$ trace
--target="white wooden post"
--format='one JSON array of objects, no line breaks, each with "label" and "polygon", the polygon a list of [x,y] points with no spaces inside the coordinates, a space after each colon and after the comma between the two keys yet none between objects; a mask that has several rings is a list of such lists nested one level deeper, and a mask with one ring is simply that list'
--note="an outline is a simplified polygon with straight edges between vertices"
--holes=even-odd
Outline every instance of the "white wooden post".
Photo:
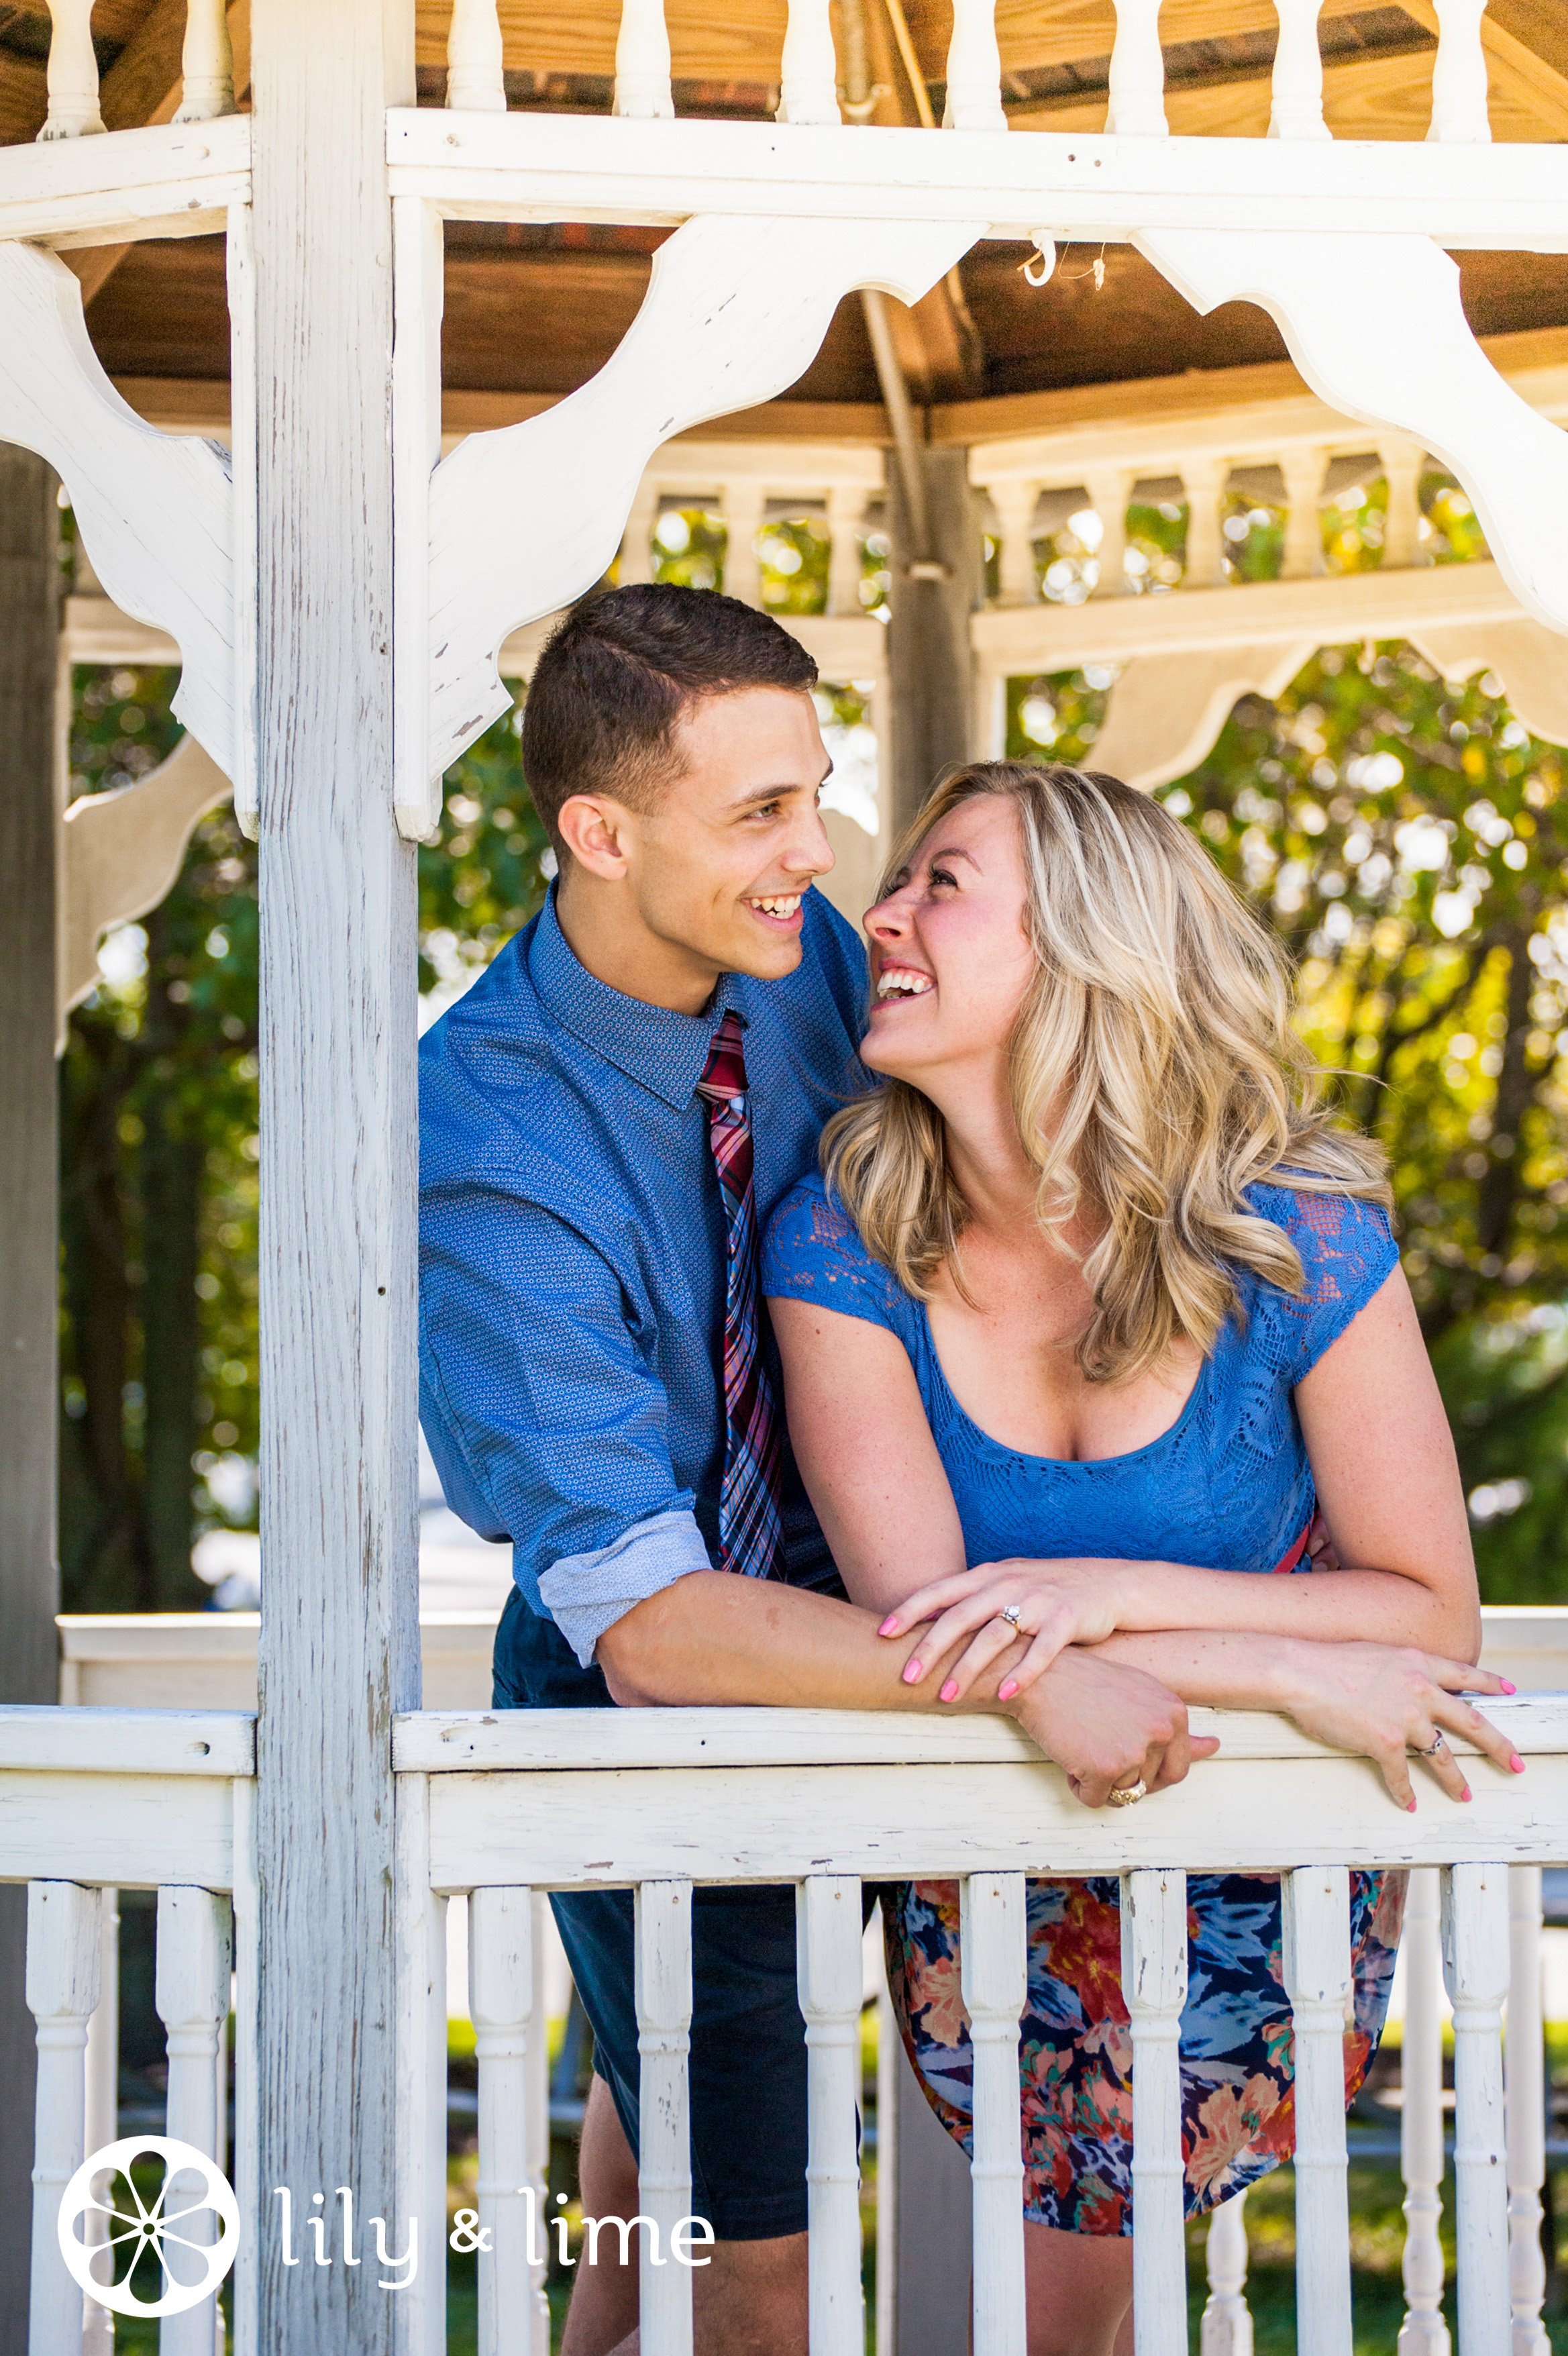
[{"label": "white wooden post", "polygon": [[233,2158],[230,2173],[240,2211],[240,2233],[229,2282],[235,2356],[261,2356],[259,2329],[259,2179],[257,2013],[259,1965],[258,1891],[256,1879],[256,1784],[247,1776],[231,1784],[233,1817],[233,1915],[235,2048]]},{"label": "white wooden post", "polygon": [[105,128],[100,111],[99,77],[91,28],[91,0],[48,0],[52,29],[47,69],[48,116],[37,136],[43,142],[102,133]]},{"label": "white wooden post", "polygon": [[859,2173],[857,2147],[862,1954],[860,1882],[850,1876],[810,1876],[798,1887],[796,1907],[798,1991],[805,2029],[808,2062],[808,2145],[809,2337],[812,2356],[863,2356],[865,2340],[859,2203]]},{"label": "white wooden post", "polygon": [[1040,482],[1033,478],[1008,477],[989,485],[989,494],[997,515],[999,536],[998,562],[999,603],[1009,607],[1039,603],[1039,584],[1035,562],[1032,526],[1040,495]]},{"label": "white wooden post", "polygon": [[1460,2356],[1509,2356],[1511,2340],[1500,2008],[1509,1987],[1509,1869],[1499,1864],[1456,1865],[1444,1872],[1442,1932],[1445,1974],[1454,2008],[1457,2295]]},{"label": "white wooden post", "polygon": [[99,2001],[101,1907],[98,1890],[65,1881],[38,1881],[29,1884],[26,1995],[37,2024],[37,2058],[33,2181],[34,2189],[28,2356],[74,2356],[82,2340],[84,2297],[66,2266],[59,2246],[57,2222],[64,2189],[84,2158],[85,2051],[89,2020]]},{"label": "white wooden post", "polygon": [[1545,2169],[1545,2094],[1541,1978],[1541,1869],[1537,1864],[1509,1868],[1510,1962],[1506,2043],[1506,2112],[1509,2192],[1509,2233],[1512,2356],[1550,2356],[1550,2343],[1540,2317],[1547,2278],[1541,2242],[1542,2190]]},{"label": "white wooden post", "polygon": [[[118,1891],[108,1888],[101,1890],[100,1995],[89,2025],[86,2043],[84,2154],[101,2149],[118,2137]],[[82,2356],[110,2356],[113,2344],[113,2319],[110,2310],[92,2300],[84,2301]],[[109,2227],[105,2217],[90,2214],[82,2220],[82,2240],[107,2242]],[[101,2193],[105,2180],[100,2178],[98,2189]]]},{"label": "white wooden post", "polygon": [[1101,522],[1101,539],[1097,555],[1098,575],[1095,595],[1113,596],[1125,594],[1126,587],[1125,567],[1127,511],[1136,477],[1132,470],[1125,468],[1087,470],[1086,489]]},{"label": "white wooden post", "polygon": [[1244,2292],[1248,2256],[1243,2190],[1232,2195],[1213,2211],[1206,2240],[1206,2257],[1209,2294],[1201,2319],[1200,2356],[1252,2356],[1253,2341],[1253,2324]]},{"label": "white wooden post", "polygon": [[392,409],[395,538],[394,583],[395,677],[393,722],[394,806],[399,830],[411,841],[432,840],[439,830],[443,803],[443,777],[432,774],[430,746],[430,543],[431,479],[441,455],[441,334],[444,285],[443,223],[436,207],[415,196],[393,199],[394,329]]},{"label": "white wooden post", "polygon": [[1434,0],[1439,25],[1439,44],[1433,72],[1433,107],[1428,140],[1470,143],[1489,142],[1491,135],[1488,108],[1488,70],[1480,27],[1488,0]]},{"label": "white wooden post", "polygon": [[420,1701],[416,1550],[415,854],[393,823],[392,229],[386,166],[386,110],[413,102],[412,8],[372,0],[254,0],[251,12],[259,457],[260,648],[261,1547],[258,1751],[258,2181],[270,2206],[259,2266],[258,2356],[385,2356],[389,2302],[378,2265],[281,2265],[271,2192],[287,2187],[302,2217],[315,2192],[351,2183],[361,2219],[382,2215],[393,2254],[414,2227],[397,2207],[397,1957],[391,1718]]},{"label": "white wooden post", "polygon": [[657,2265],[651,2234],[639,2234],[639,2331],[644,2356],[692,2356],[692,2270],[670,2257],[671,2233],[691,2211],[688,2063],[692,2004],[691,1883],[683,1879],[643,1882],[635,1892],[635,2008],[639,2031],[640,2097],[639,2209],[657,2228]]},{"label": "white wooden post", "polygon": [[620,549],[617,568],[618,583],[623,585],[651,581],[654,576],[652,533],[658,512],[660,496],[657,485],[645,475],[640,483],[630,509]]},{"label": "white wooden post", "polygon": [[1280,25],[1272,80],[1272,109],[1268,133],[1269,137],[1326,139],[1331,135],[1323,116],[1323,79],[1317,25],[1323,0],[1274,0]]},{"label": "white wooden post", "polygon": [[860,616],[864,611],[859,593],[862,575],[862,539],[867,496],[861,486],[832,486],[827,492],[827,519],[830,536],[828,611],[831,616]]},{"label": "white wooden post", "polygon": [[1300,1869],[1283,1878],[1285,1983],[1292,2003],[1295,2063],[1297,2342],[1301,2356],[1350,2356],[1352,2342],[1343,2043],[1345,2011],[1350,1989],[1349,1875],[1345,1868]]},{"label": "white wooden post", "polygon": [[1133,2054],[1134,2311],[1136,2356],[1187,2356],[1184,2222],[1184,2178],[1180,2130],[1179,2032],[1188,1984],[1186,1875],[1169,1869],[1140,1869],[1121,1877],[1121,1960],[1123,1988],[1130,2017]]},{"label": "white wooden post", "polygon": [[1169,135],[1164,103],[1164,66],[1158,24],[1160,0],[1115,0],[1116,27],[1110,65],[1106,133],[1149,136]]},{"label": "white wooden post", "polygon": [[1019,2021],[1027,1991],[1026,1884],[1019,1872],[970,1876],[961,1882],[961,1982],[969,2019],[973,2061],[973,2356],[1024,2356],[1027,2343],[1022,2209],[1022,2167],[1019,2062]]},{"label": "white wooden post", "polygon": [[180,106],[173,120],[181,123],[211,120],[235,112],[231,51],[225,0],[187,0],[187,21],[182,54],[182,91]]},{"label": "white wooden post", "polygon": [[1001,96],[1001,66],[995,26],[995,0],[954,0],[952,30],[946,65],[946,94],[943,127],[965,131],[1006,131],[1007,123]]},{"label": "white wooden post", "polygon": [[478,2068],[479,2229],[490,2241],[489,2263],[478,2265],[478,2356],[501,2356],[517,2345],[518,2321],[530,2316],[534,2298],[530,2243],[539,2247],[546,2226],[529,2178],[528,2035],[534,2008],[533,1973],[534,1919],[531,1891],[517,1888],[475,1889],[469,1900],[469,1994]]},{"label": "white wooden post", "polygon": [[663,0],[623,0],[616,50],[613,112],[618,116],[638,119],[673,119],[674,109],[670,85],[670,51]]},{"label": "white wooden post", "polygon": [[1189,511],[1182,586],[1200,589],[1217,585],[1224,580],[1221,501],[1231,470],[1229,459],[1195,455],[1182,461],[1181,473]]},{"label": "white wooden post", "polygon": [[[166,2030],[167,2074],[166,2135],[216,2159],[219,2136],[216,2101],[216,2059],[229,2008],[230,1965],[229,1901],[200,1887],[172,1886],[158,1890],[155,2004]],[[159,2356],[213,2356],[216,2297],[160,2322]],[[202,2187],[200,2179],[174,2171],[165,2181],[165,2201],[172,2208]],[[181,2232],[197,2244],[211,2242],[213,2219],[211,2211],[187,2219]]]},{"label": "white wooden post", "polygon": [[790,0],[781,64],[780,101],[775,119],[791,123],[837,124],[841,119],[837,97],[837,72],[829,0]]},{"label": "white wooden post", "polygon": [[1438,2000],[1441,1976],[1438,1871],[1429,1867],[1411,1869],[1402,1944],[1406,1980],[1406,2008],[1401,2052],[1401,2154],[1406,2229],[1402,2271],[1406,2308],[1398,2340],[1398,2356],[1449,2356],[1450,2338],[1442,2312],[1445,2269],[1439,2232],[1445,2165],[1442,2094],[1442,2025]]},{"label": "white wooden post", "polygon": [[[526,2065],[527,2149],[527,2182],[533,2188],[537,2215],[545,2219],[550,2152],[549,2029],[545,1966],[549,1902],[543,1892],[534,1891],[531,1903],[531,1941],[533,2006]],[[548,2267],[548,2234],[542,2227],[530,2256],[528,2280],[532,2336],[518,2356],[551,2356],[551,2319],[546,2286]]]},{"label": "white wooden post", "polygon": [[475,111],[505,112],[507,108],[502,34],[496,0],[454,0],[448,29],[446,107]]},{"label": "white wooden post", "polygon": [[1287,447],[1281,459],[1286,506],[1281,574],[1285,578],[1307,578],[1324,572],[1321,512],[1321,501],[1328,453],[1317,444]]},{"label": "white wooden post", "polygon": [[1381,434],[1377,449],[1388,485],[1382,553],[1383,570],[1412,568],[1422,561],[1420,536],[1420,480],[1425,466],[1425,454],[1419,444],[1396,434]]},{"label": "white wooden post", "polygon": [[232,490],[232,568],[234,607],[234,716],[231,779],[236,823],[253,841],[258,833],[257,734],[258,523],[257,491],[257,381],[255,339],[255,274],[252,207],[248,199],[228,209],[225,261],[230,327],[230,472]]},{"label": "white wooden post", "polygon": [[[447,1898],[432,1891],[430,1880],[430,1777],[410,1772],[398,1778],[396,1830],[398,2219],[419,2219],[418,2268],[407,2287],[389,2297],[395,2356],[443,2356],[446,2348],[447,2013]],[[388,2246],[401,2250],[407,2242],[401,2237]],[[480,2169],[486,2159],[481,2138]]]},{"label": "white wooden post", "polygon": [[754,606],[761,601],[761,569],[757,548],[766,505],[766,492],[764,484],[744,478],[721,485],[719,500],[727,532],[722,583],[724,593]]}]

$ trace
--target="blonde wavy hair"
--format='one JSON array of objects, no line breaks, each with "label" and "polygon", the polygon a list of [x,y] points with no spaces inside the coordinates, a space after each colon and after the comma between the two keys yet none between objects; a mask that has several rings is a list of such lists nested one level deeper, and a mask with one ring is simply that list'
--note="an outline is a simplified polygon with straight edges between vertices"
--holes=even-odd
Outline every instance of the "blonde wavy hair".
[{"label": "blonde wavy hair", "polygon": [[[1269,1177],[1300,1191],[1392,1203],[1383,1151],[1322,1105],[1322,1071],[1293,1031],[1291,971],[1283,947],[1237,896],[1195,837],[1155,799],[1109,776],[1058,766],[983,762],[960,768],[941,781],[895,851],[881,890],[912,864],[922,842],[956,806],[982,795],[1009,799],[1018,814],[1027,883],[1026,924],[1038,968],[1011,1038],[1012,1099],[1020,1139],[1037,1170],[1040,1225],[1058,1237],[1085,1204],[1104,1218],[1104,1232],[1083,1262],[1095,1307],[1075,1355],[1090,1381],[1126,1380],[1159,1363],[1179,1335],[1211,1353],[1227,1319],[1242,1314],[1238,1269],[1295,1294],[1304,1286],[1300,1257],[1279,1226],[1250,1211],[1243,1190]],[[957,1254],[968,1210],[951,1172],[942,1115],[915,1087],[896,1078],[833,1116],[822,1138],[822,1163],[830,1189],[855,1221],[869,1251],[922,1300],[944,1265],[963,1290]]]}]

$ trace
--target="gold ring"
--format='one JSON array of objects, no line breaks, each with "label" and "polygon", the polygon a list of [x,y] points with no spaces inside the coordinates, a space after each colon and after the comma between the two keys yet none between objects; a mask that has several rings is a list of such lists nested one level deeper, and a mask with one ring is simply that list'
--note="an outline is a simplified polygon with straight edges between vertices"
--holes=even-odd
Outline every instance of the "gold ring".
[{"label": "gold ring", "polygon": [[1146,1782],[1140,1777],[1133,1784],[1124,1787],[1114,1787],[1108,1794],[1108,1804],[1120,1807],[1129,1806],[1137,1803],[1147,1794],[1147,1787]]}]

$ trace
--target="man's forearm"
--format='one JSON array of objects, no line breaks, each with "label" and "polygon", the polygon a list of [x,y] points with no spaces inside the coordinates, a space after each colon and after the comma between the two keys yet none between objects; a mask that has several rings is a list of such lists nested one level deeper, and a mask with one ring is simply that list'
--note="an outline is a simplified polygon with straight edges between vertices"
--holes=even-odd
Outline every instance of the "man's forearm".
[{"label": "man's forearm", "polygon": [[[596,1656],[615,1700],[623,1706],[758,1705],[799,1708],[930,1710],[936,1708],[943,1678],[931,1663],[918,1686],[901,1681],[910,1646],[880,1639],[876,1612],[802,1590],[710,1570],[692,1573],[636,1605],[600,1638]],[[1028,1649],[1021,1639],[1002,1658],[966,1707],[1011,1715],[996,1698],[997,1687]]]}]

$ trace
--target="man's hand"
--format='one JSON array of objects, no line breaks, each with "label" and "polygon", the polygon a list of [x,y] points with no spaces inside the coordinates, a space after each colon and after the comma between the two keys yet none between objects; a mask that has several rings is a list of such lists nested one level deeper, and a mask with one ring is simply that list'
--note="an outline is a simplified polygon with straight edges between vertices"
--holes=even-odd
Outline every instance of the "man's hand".
[{"label": "man's hand", "polygon": [[1141,1670],[1098,1659],[1091,1653],[1072,1647],[1058,1655],[1047,1672],[1018,1697],[1009,1713],[1046,1754],[1062,1767],[1074,1795],[1088,1807],[1104,1806],[1113,1787],[1130,1785],[1141,1777],[1150,1793],[1181,1782],[1194,1758],[1207,1757],[1219,1748],[1217,1738],[1189,1736],[1186,1706],[1175,1693]]}]

